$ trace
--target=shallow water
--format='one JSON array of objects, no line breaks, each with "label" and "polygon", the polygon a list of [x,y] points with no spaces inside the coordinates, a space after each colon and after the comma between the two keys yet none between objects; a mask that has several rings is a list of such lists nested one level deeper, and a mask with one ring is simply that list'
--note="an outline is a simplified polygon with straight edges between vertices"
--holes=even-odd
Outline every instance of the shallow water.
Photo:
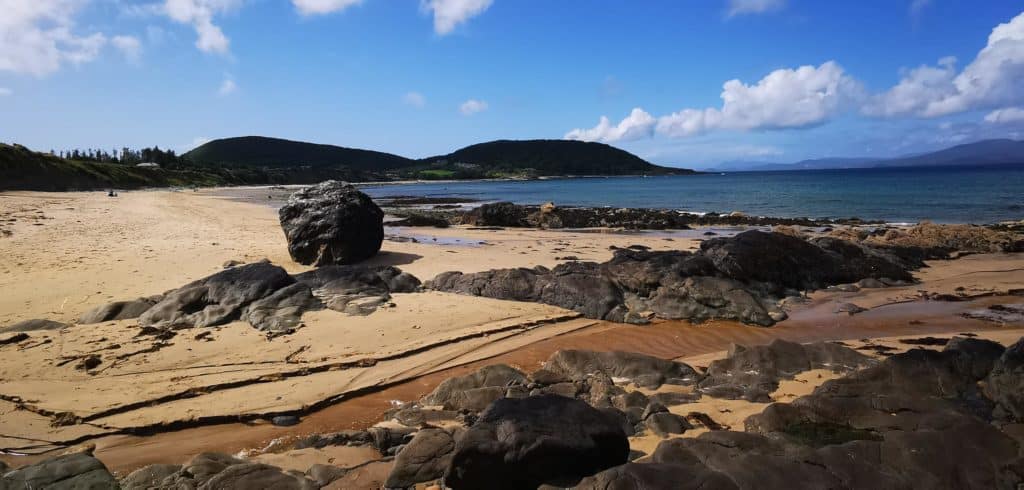
[{"label": "shallow water", "polygon": [[586,178],[525,181],[452,182],[375,185],[363,185],[364,191],[375,198],[398,195],[463,197],[488,201],[507,201],[536,204],[550,201],[564,205],[663,208],[700,212],[742,212],[753,215],[780,217],[842,218],[855,217],[899,223],[926,220],[947,223],[984,223],[1024,219],[1024,164],[982,167],[961,167],[829,170],[789,172],[750,172],[686,176]]}]

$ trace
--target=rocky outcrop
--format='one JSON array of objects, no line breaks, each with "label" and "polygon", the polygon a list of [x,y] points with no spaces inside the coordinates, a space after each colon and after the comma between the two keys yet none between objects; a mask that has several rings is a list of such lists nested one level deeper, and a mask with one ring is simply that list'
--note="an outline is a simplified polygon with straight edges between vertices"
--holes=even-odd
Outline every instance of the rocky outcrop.
[{"label": "rocky outcrop", "polygon": [[287,239],[289,253],[295,261],[303,264],[319,266],[335,264],[351,264],[370,258],[379,251],[383,240],[383,213],[371,198],[351,185],[336,181],[326,181],[294,193],[279,211],[280,222]]},{"label": "rocky outcrop", "polygon": [[527,384],[525,374],[506,365],[498,365],[485,366],[479,370],[464,376],[449,378],[442,382],[430,393],[421,400],[422,404],[428,406],[440,406],[448,410],[467,410],[479,412],[496,400],[504,396],[510,386]]},{"label": "rocky outcrop", "polygon": [[975,253],[1024,252],[1024,243],[1019,234],[1005,231],[999,231],[986,227],[964,224],[943,225],[927,222],[923,222],[908,229],[891,229],[880,235],[868,237],[866,243],[872,243],[921,249],[928,251],[931,258],[943,258],[953,251]]},{"label": "rocky outcrop", "polygon": [[138,316],[142,327],[166,329],[206,327],[221,325],[237,320],[247,320],[253,327],[273,335],[288,333],[301,326],[301,317],[306,312],[328,308],[350,314],[366,315],[390,300],[392,292],[415,292],[421,285],[417,278],[394,267],[386,266],[371,267],[334,265],[291,276],[282,268],[267,261],[257,263],[235,266],[166,293],[162,296],[130,302],[119,302],[99,307],[86,315],[90,320],[105,319],[119,319],[135,312],[155,299],[160,298]]},{"label": "rocky outcrop", "polygon": [[669,229],[688,229],[692,226],[705,225],[755,225],[759,226],[784,225],[819,226],[832,223],[804,218],[781,218],[755,217],[738,214],[723,215],[714,213],[700,215],[673,210],[637,208],[574,207],[555,206],[552,202],[542,205],[519,205],[507,202],[485,204],[462,215],[462,224],[481,226],[550,228],[592,228],[599,227],[660,230]]},{"label": "rocky outcrop", "polygon": [[812,242],[784,234],[748,231],[729,238],[716,238],[703,242],[698,253],[678,251],[658,252],[635,249],[617,249],[612,259],[606,263],[568,262],[549,269],[543,267],[493,270],[469,274],[445,272],[428,282],[427,287],[442,291],[503,299],[544,303],[574,310],[590,318],[643,324],[653,317],[701,322],[711,319],[730,319],[756,325],[769,326],[787,317],[777,302],[784,297],[799,294],[800,290],[817,289],[835,284],[856,282],[866,278],[889,281],[908,281],[913,279],[905,267],[924,264],[904,258],[888,249],[880,250],[863,245],[827,238]]},{"label": "rocky outcrop", "polygon": [[450,431],[439,428],[429,427],[420,430],[395,458],[394,466],[387,479],[385,486],[389,488],[406,488],[413,487],[416,483],[432,481],[442,477],[450,464],[455,448],[455,441],[460,438],[465,429]]},{"label": "rocky outcrop", "polygon": [[4,327],[0,328],[0,333],[12,333],[54,330],[59,330],[70,326],[71,325],[60,322],[43,319],[29,319]]},{"label": "rocky outcrop", "polygon": [[96,490],[115,490],[120,488],[116,480],[102,463],[88,452],[82,452],[59,456],[3,473],[0,477],[0,488],[7,490],[83,489]]},{"label": "rocky outcrop", "polygon": [[97,307],[85,313],[79,318],[78,323],[83,324],[92,324],[110,321],[130,319],[137,318],[152,307],[162,299],[162,296],[154,296],[147,298],[140,298],[135,300],[125,301],[118,301]]},{"label": "rocky outcrop", "polygon": [[984,394],[995,403],[994,418],[1003,422],[1024,423],[1024,337],[1016,343],[1004,351],[994,364],[993,368],[985,380],[984,387]]},{"label": "rocky outcrop", "polygon": [[561,350],[554,353],[533,376],[534,380],[542,379],[549,383],[584,380],[595,375],[601,375],[614,379],[623,379],[650,388],[656,388],[667,381],[676,384],[694,384],[699,377],[698,373],[689,366],[685,364],[636,353],[616,351],[608,352],[601,352],[577,350]]},{"label": "rocky outcrop", "polygon": [[[1000,387],[991,392],[992,400],[982,395],[978,382],[984,380],[985,394],[989,394],[994,380],[1021,376],[1000,368],[1012,363],[1024,341],[1008,349],[987,341],[954,337],[941,352],[917,349],[892,356],[880,362],[824,384],[811,393],[790,403],[776,403],[746,420],[746,432],[712,431],[693,438],[675,438],[661,443],[653,454],[641,463],[624,464],[583,479],[577,489],[631,488],[636,489],[694,488],[789,489],[796,483],[805,488],[924,488],[947,489],[974,488],[1013,489],[1024,483],[1024,462],[1019,441],[986,420],[1000,417]],[[765,356],[764,363],[754,362],[749,367],[760,370],[776,362]]]},{"label": "rocky outcrop", "polygon": [[245,307],[257,300],[269,296],[274,292],[296,282],[283,268],[265,261],[227,269],[167,293],[162,300],[141,315],[139,321],[141,325],[162,328],[201,327],[221,325],[240,318]]},{"label": "rocky outcrop", "polygon": [[297,472],[283,470],[273,466],[253,462],[219,453],[201,453],[184,465],[153,465],[142,468],[131,473],[121,481],[121,487],[125,490],[171,490],[184,489],[207,490],[243,490],[257,488],[291,490],[313,490],[320,487],[314,481]]},{"label": "rocky outcrop", "polygon": [[594,408],[584,402],[555,395],[542,395],[518,399],[506,398],[494,402],[457,443],[445,479],[445,484],[455,490],[484,488],[507,489],[535,488],[543,484],[565,485],[607,468],[625,463],[629,453],[629,443],[619,421],[615,417]]},{"label": "rocky outcrop", "polygon": [[704,378],[698,383],[698,388],[702,393],[717,398],[740,399],[756,402],[771,402],[769,395],[777,389],[780,380],[793,378],[796,374],[813,369],[828,369],[838,372],[848,372],[873,363],[872,359],[852,349],[828,342],[801,344],[776,339],[767,345],[748,347],[732,344],[727,358],[714,361],[709,365]]}]

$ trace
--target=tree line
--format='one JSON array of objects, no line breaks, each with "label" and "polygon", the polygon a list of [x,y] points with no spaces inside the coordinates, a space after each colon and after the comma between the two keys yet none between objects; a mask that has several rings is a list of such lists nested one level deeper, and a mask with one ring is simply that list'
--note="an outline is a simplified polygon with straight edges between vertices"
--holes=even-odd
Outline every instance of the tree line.
[{"label": "tree line", "polygon": [[182,156],[177,155],[174,150],[162,150],[157,146],[136,150],[126,147],[119,150],[115,149],[108,151],[101,149],[82,149],[64,150],[57,152],[50,150],[52,154],[68,160],[131,165],[149,162],[155,163],[167,167],[172,167],[187,162]]}]

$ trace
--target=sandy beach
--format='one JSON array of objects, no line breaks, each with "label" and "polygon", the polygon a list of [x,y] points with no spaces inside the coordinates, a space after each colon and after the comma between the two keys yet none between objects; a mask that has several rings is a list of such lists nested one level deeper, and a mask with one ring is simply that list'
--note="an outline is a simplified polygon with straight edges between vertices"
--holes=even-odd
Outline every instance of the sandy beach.
[{"label": "sandy beach", "polygon": [[[357,464],[374,458],[355,449],[279,453],[274,447],[310,434],[370,427],[395,401],[417,401],[444,379],[499,362],[530,372],[559,349],[624,350],[705,366],[733,344],[760,345],[777,338],[800,342],[837,341],[908,348],[899,338],[972,333],[1007,345],[1024,335],[1024,321],[1001,322],[963,316],[995,305],[1020,304],[1024,283],[1024,258],[1017,254],[973,254],[954,260],[931,261],[915,275],[919,284],[857,291],[821,290],[789,309],[789,318],[767,329],[719,319],[696,325],[683,321],[657,321],[645,327],[589,319],[560,307],[436,292],[393,294],[390,304],[367,316],[349,316],[329,309],[305,314],[296,333],[270,340],[241,320],[213,329],[208,335],[189,328],[162,340],[139,334],[135,319],[76,326],[79,316],[107,302],[153,296],[222,270],[227,261],[250,263],[266,259],[293,274],[311,269],[290,260],[275,208],[264,203],[239,201],[210,191],[128,191],[113,199],[102,193],[0,193],[0,330],[28,319],[47,319],[69,324],[63,328],[29,333],[28,339],[0,347],[0,459],[16,466],[82,444],[95,444],[97,457],[119,475],[153,462],[182,462],[203,451],[244,452],[271,464],[303,471],[315,462],[340,461]],[[554,266],[569,260],[607,261],[615,249],[638,245],[655,250],[695,250],[703,238],[704,229],[675,232],[625,232],[618,230],[473,229],[457,225],[450,228],[387,228],[382,251],[367,264],[396,266],[425,281],[444,271],[476,272],[496,268]],[[745,416],[762,410],[765,404],[725,401],[677,409],[710,412],[723,424],[740,427]],[[786,400],[807,392],[830,376],[811,370],[779,387],[772,399]],[[278,414],[301,414],[301,422],[288,428],[271,425],[269,419]],[[102,360],[98,368],[84,370],[74,366],[94,354]],[[837,305],[852,303],[867,310],[854,315],[837,311]],[[650,451],[661,439],[640,439],[634,445]],[[79,423],[53,423],[65,413]],[[960,301],[929,300],[941,295],[958,296]],[[715,229],[723,237],[743,229]]]}]

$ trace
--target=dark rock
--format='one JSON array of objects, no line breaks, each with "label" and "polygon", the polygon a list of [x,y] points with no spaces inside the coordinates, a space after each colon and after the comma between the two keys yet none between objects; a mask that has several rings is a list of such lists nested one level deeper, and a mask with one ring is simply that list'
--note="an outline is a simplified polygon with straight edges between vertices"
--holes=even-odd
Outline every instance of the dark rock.
[{"label": "dark rock", "polygon": [[280,222],[286,236],[290,255],[297,262],[308,265],[350,264],[370,258],[378,252],[383,240],[383,213],[370,197],[349,184],[335,181],[326,181],[292,194],[287,202],[279,211]]},{"label": "dark rock", "polygon": [[182,469],[182,465],[162,464],[154,464],[133,471],[120,482],[122,490],[146,490],[163,487],[164,480],[175,475]]},{"label": "dark rock", "polygon": [[21,342],[30,338],[28,334],[24,332],[18,332],[18,333],[0,338],[0,346],[4,345],[13,344]]},{"label": "dark rock", "polygon": [[782,340],[775,340],[767,345],[748,347],[733,345],[726,359],[716,360],[709,365],[706,375],[698,384],[699,391],[710,396],[735,399],[740,398],[757,402],[770,402],[769,396],[778,386],[779,379],[789,379],[803,371],[826,368],[837,372],[851,370],[873,363],[872,359],[852,349],[831,343],[798,344]]},{"label": "dark rock", "polygon": [[181,476],[194,481],[196,485],[201,485],[220,472],[231,466],[245,464],[245,461],[226,454],[218,453],[200,453],[185,464],[181,471]]},{"label": "dark rock", "polygon": [[314,482],[320,487],[324,487],[346,475],[349,471],[348,469],[326,464],[313,464],[306,472],[306,477]]},{"label": "dark rock", "polygon": [[314,296],[308,285],[301,283],[294,283],[277,290],[268,296],[255,300],[246,307],[242,315],[252,326],[262,331],[270,333],[284,333],[293,331],[300,326],[303,313],[323,309],[323,303]]},{"label": "dark rock", "polygon": [[448,220],[442,217],[418,213],[404,213],[407,215],[402,219],[386,223],[390,226],[403,227],[424,227],[447,228],[451,225]]},{"label": "dark rock", "polygon": [[194,282],[166,294],[164,298],[140,316],[139,321],[142,326],[167,327],[201,327],[221,325],[240,318],[244,308],[253,302],[270,295],[274,292],[295,282],[284,269],[267,262],[260,262],[224,270],[206,278]]},{"label": "dark rock", "polygon": [[445,272],[432,279],[426,286],[435,290],[502,299],[545,303],[577,311],[590,318],[644,324],[652,317],[700,322],[715,318],[736,320],[751,324],[769,326],[786,318],[786,314],[777,304],[783,297],[795,295],[802,289],[816,289],[835,284],[849,284],[865,278],[895,278],[908,281],[912,279],[906,267],[923,267],[923,261],[911,263],[890,251],[830,238],[810,242],[783,234],[748,231],[735,236],[705,241],[698,253],[678,251],[653,251],[630,248],[616,249],[613,258],[606,263],[580,262],[563,263],[550,270],[543,267],[493,270],[474,273]]},{"label": "dark rock", "polygon": [[601,472],[595,475],[582,479],[574,489],[581,490],[732,490],[741,488],[727,476],[695,463],[688,465],[652,463],[641,464],[637,463],[627,463]]},{"label": "dark rock", "polygon": [[367,431],[372,437],[372,445],[382,454],[389,454],[393,448],[407,444],[418,430],[416,428],[402,427],[386,427],[374,426]]},{"label": "dark rock", "polygon": [[638,407],[643,408],[647,406],[650,401],[648,397],[639,391],[631,391],[631,392],[613,397],[612,400],[612,405],[621,410],[625,410],[631,407]]},{"label": "dark rock", "polygon": [[673,392],[662,392],[651,395],[650,400],[657,403],[667,406],[676,406],[695,402],[700,399],[700,393],[689,393]]},{"label": "dark rock", "polygon": [[996,419],[1005,422],[1024,422],[1024,337],[1002,353],[986,378],[984,392],[995,404],[995,409],[993,415]]},{"label": "dark rock", "polygon": [[853,303],[840,303],[835,306],[834,313],[846,313],[851,316],[868,310]]},{"label": "dark rock", "polygon": [[299,417],[292,415],[282,415],[280,416],[276,416],[271,418],[271,423],[276,426],[280,426],[284,427],[296,425],[301,421]]},{"label": "dark rock", "polygon": [[141,298],[130,301],[120,301],[111,303],[97,307],[82,315],[77,322],[80,324],[94,324],[109,321],[131,319],[137,318],[163,298],[160,296],[155,296],[150,298]]},{"label": "dark rock", "polygon": [[0,328],[0,333],[30,332],[37,331],[59,330],[71,326],[64,323],[43,319],[32,319],[16,323],[6,327]]},{"label": "dark rock", "polygon": [[626,462],[629,454],[629,443],[617,417],[593,408],[581,401],[553,395],[543,395],[520,399],[499,399],[481,414],[480,418],[457,443],[451,463],[445,475],[445,484],[453,489],[484,488],[506,489],[535,488],[544,483],[559,485],[571,484],[580,478]]},{"label": "dark rock", "polygon": [[116,480],[101,462],[88,453],[80,452],[51,458],[4,473],[0,477],[0,488],[7,490],[66,489],[115,490],[120,488]]},{"label": "dark rock", "polygon": [[103,363],[99,355],[92,354],[81,358],[79,362],[76,364],[75,368],[81,370],[91,370]]},{"label": "dark rock", "polygon": [[618,378],[633,380],[646,376],[654,376],[662,379],[671,378],[687,379],[695,382],[699,376],[691,367],[685,364],[636,353],[616,351],[610,352],[600,352],[577,350],[562,350],[553,354],[542,366],[542,370],[563,378],[573,380],[583,380],[594,374],[602,374],[613,379]]},{"label": "dark rock", "polygon": [[666,437],[671,434],[681,434],[694,427],[683,417],[666,411],[652,414],[644,419],[646,427],[660,437]]},{"label": "dark rock", "polygon": [[523,373],[506,365],[490,365],[464,376],[449,378],[442,382],[429,394],[422,398],[421,403],[428,406],[442,406],[449,410],[467,409],[473,411],[478,411],[482,410],[493,401],[503,396],[507,388],[513,385],[525,385],[526,377]]},{"label": "dark rock", "polygon": [[320,487],[312,481],[299,474],[287,473],[276,467],[264,464],[254,463],[243,463],[230,466],[213,476],[201,486],[199,486],[199,490],[248,490],[253,489],[298,490],[315,490]]},{"label": "dark rock", "polygon": [[294,276],[296,280],[312,289],[328,308],[356,315],[363,315],[371,313],[391,299],[390,292],[413,292],[419,288],[419,279],[392,266],[376,267],[350,266],[327,266]]},{"label": "dark rock", "polygon": [[294,445],[295,449],[314,448],[321,448],[329,446],[339,446],[343,445],[356,446],[368,444],[372,444],[374,440],[373,436],[370,432],[361,430],[351,430],[334,433],[326,434],[314,434],[298,440]]},{"label": "dark rock", "polygon": [[389,488],[407,488],[419,483],[432,481],[442,477],[450,463],[455,447],[455,442],[458,436],[440,428],[424,428],[417,432],[409,443],[397,456],[392,470],[387,479],[385,486]]}]

